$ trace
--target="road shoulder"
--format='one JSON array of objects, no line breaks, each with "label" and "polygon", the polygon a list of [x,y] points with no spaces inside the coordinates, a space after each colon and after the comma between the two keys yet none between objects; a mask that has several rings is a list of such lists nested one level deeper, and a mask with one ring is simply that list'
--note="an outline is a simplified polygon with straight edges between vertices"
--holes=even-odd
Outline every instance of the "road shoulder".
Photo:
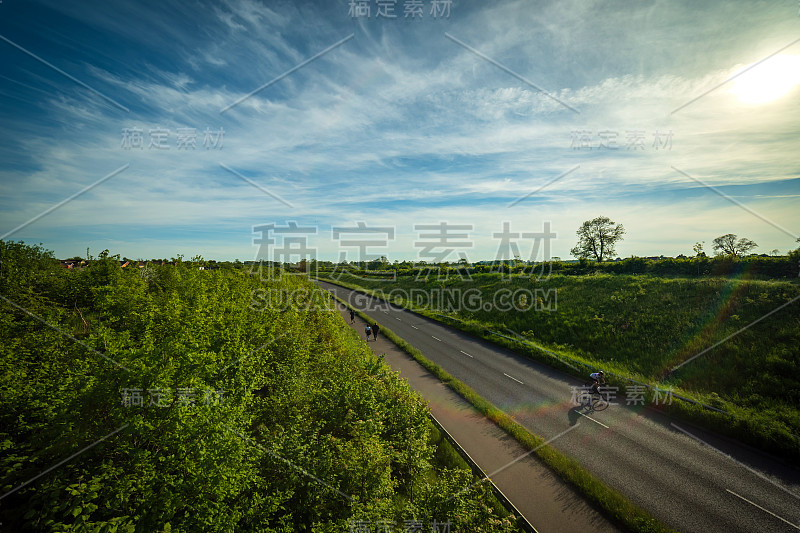
[{"label": "road shoulder", "polygon": [[[540,533],[557,532],[585,532],[588,528],[600,532],[620,531],[563,481],[538,461],[514,439],[490,420],[479,413],[466,401],[426,370],[410,356],[390,341],[379,334],[377,341],[370,340],[369,345],[376,354],[385,354],[385,362],[404,379],[427,403],[434,416],[467,452],[522,514]],[[358,316],[351,325],[348,309],[339,304],[339,311],[345,322],[363,336],[365,322]]]}]

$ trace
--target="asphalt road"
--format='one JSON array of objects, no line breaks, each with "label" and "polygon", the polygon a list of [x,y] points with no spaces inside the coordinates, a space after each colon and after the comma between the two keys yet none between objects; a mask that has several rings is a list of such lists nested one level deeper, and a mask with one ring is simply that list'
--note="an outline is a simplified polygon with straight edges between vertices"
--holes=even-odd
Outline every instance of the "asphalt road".
[{"label": "asphalt road", "polygon": [[573,387],[583,386],[584,382],[497,346],[411,312],[327,282],[317,283],[392,330],[434,362],[535,433],[547,439],[555,438],[580,420],[580,427],[553,440],[551,445],[577,460],[598,477],[667,524],[681,532],[800,532],[800,471],[756,450],[673,419],[645,406],[627,406],[624,400],[616,400],[605,410],[588,412],[573,403]]},{"label": "asphalt road", "polygon": [[[525,448],[492,421],[476,410],[470,403],[444,384],[408,354],[380,334],[377,339],[368,343],[373,352],[383,356],[385,361],[426,403],[431,413],[478,466],[481,470],[515,507],[514,513],[523,516],[537,533],[621,533],[623,529],[618,528],[593,507],[570,485],[561,479],[539,461]],[[364,337],[365,322],[358,316],[351,324],[348,309],[343,305],[339,305],[339,312],[347,325]]]}]

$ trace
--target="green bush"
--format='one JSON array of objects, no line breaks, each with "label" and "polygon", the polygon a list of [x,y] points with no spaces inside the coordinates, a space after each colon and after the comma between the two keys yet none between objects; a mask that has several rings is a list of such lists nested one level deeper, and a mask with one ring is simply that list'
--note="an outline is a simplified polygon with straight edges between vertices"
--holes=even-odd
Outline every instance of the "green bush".
[{"label": "green bush", "polygon": [[454,528],[475,526],[475,531],[510,531],[510,522],[487,510],[484,487],[468,490],[445,506],[431,495],[466,488],[472,483],[470,474],[446,469],[434,463],[435,446],[430,445],[427,409],[419,397],[380,361],[335,312],[299,307],[251,309],[252,293],[265,285],[279,289],[302,289],[309,299],[328,295],[297,275],[263,280],[237,268],[200,271],[188,263],[160,266],[146,273],[125,267],[106,255],[82,270],[65,270],[42,248],[0,242],[3,298],[0,302],[0,494],[4,494],[0,520],[9,531],[345,531],[352,520],[451,520]]}]

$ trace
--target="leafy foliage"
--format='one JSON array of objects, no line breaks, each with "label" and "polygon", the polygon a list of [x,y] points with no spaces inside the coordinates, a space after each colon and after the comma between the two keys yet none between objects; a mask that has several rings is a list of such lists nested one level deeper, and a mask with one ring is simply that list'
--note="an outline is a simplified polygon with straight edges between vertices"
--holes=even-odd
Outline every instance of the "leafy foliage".
[{"label": "leafy foliage", "polygon": [[570,252],[574,257],[582,259],[589,258],[601,262],[615,255],[615,247],[617,242],[623,239],[625,230],[622,224],[617,224],[607,217],[601,216],[589,221],[585,221],[577,231],[579,242]]},{"label": "leafy foliage", "polygon": [[309,296],[320,290],[297,276],[260,280],[239,269],[201,270],[186,262],[143,270],[124,269],[106,254],[84,269],[65,270],[42,248],[0,241],[3,307],[0,317],[0,464],[1,522],[14,531],[346,531],[350,520],[450,520],[454,529],[476,523],[475,531],[511,531],[511,522],[487,511],[480,503],[486,496],[484,487],[464,492],[445,509],[436,495],[458,492],[472,484],[471,476],[434,465],[425,404],[394,373],[372,357],[369,349],[337,315],[318,307],[251,308],[252,291],[265,287],[288,289],[303,287]]},{"label": "leafy foliage", "polygon": [[731,255],[735,257],[740,257],[758,246],[754,241],[746,238],[737,238],[737,235],[733,234],[727,234],[722,236],[715,238],[713,242],[713,248],[718,254],[725,255]]}]

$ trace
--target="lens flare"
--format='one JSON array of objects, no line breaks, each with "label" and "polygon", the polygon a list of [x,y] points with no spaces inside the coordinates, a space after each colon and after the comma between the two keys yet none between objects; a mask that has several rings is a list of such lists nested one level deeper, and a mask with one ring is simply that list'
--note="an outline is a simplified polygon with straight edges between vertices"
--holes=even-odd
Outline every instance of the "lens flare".
[{"label": "lens flare", "polygon": [[792,90],[796,85],[800,84],[800,56],[780,54],[773,57],[754,67],[735,79],[729,92],[737,96],[741,102],[749,104],[763,104],[780,98]]}]

